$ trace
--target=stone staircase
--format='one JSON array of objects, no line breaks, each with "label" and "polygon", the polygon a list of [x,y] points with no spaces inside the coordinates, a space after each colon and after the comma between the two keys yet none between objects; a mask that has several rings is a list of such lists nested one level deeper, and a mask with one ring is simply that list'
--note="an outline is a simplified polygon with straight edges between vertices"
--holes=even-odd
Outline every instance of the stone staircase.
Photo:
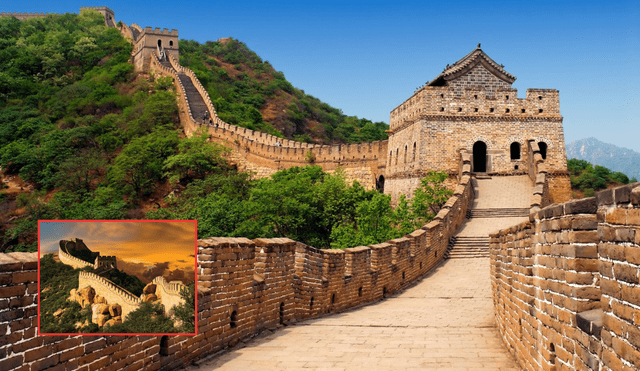
[{"label": "stone staircase", "polygon": [[489,237],[481,236],[455,236],[450,239],[448,248],[445,254],[445,259],[468,258],[489,258]]},{"label": "stone staircase", "polygon": [[492,208],[490,209],[472,209],[467,212],[467,218],[492,218],[515,217],[529,217],[530,208],[498,208],[496,209]]},{"label": "stone staircase", "polygon": [[[177,74],[180,81],[185,90],[185,94],[186,94],[192,115],[194,120],[199,123],[203,123],[203,119],[205,114],[208,110],[204,100],[199,92],[188,75],[179,71]],[[210,117],[208,115],[207,121]]]}]

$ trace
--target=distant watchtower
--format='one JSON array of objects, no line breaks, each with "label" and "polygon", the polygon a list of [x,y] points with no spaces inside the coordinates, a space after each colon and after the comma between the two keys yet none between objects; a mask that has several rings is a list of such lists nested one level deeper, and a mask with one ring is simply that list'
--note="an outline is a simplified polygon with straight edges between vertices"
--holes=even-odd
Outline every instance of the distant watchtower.
[{"label": "distant watchtower", "polygon": [[431,170],[446,171],[452,174],[458,173],[461,150],[472,154],[472,172],[477,174],[500,175],[526,174],[533,156],[529,148],[533,143],[537,144],[544,159],[550,180],[550,195],[553,202],[566,201],[568,185],[567,167],[562,122],[559,105],[559,91],[554,89],[527,89],[526,98],[519,100],[517,90],[510,86],[517,79],[485,54],[479,43],[477,48],[458,61],[446,67],[437,77],[418,90],[407,100],[391,111],[385,190],[395,199],[400,194],[412,194],[419,184],[419,179]]},{"label": "distant watchtower", "polygon": [[104,17],[105,21],[105,25],[109,27],[115,27],[116,23],[115,19],[115,15],[114,11],[109,8],[105,6],[100,6],[98,7],[82,7],[81,6],[80,11],[85,10],[95,10],[102,14]]}]

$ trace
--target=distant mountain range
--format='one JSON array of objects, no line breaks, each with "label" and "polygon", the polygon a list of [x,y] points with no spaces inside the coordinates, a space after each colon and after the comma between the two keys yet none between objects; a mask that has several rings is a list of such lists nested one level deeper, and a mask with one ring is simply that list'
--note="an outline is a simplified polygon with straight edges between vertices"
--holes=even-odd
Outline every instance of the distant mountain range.
[{"label": "distant mountain range", "polygon": [[566,151],[568,159],[574,158],[588,161],[593,164],[606,167],[614,171],[618,171],[624,173],[630,178],[634,177],[640,180],[640,153],[634,151],[629,149],[618,147],[614,145],[602,142],[592,137],[571,142],[566,145]]}]

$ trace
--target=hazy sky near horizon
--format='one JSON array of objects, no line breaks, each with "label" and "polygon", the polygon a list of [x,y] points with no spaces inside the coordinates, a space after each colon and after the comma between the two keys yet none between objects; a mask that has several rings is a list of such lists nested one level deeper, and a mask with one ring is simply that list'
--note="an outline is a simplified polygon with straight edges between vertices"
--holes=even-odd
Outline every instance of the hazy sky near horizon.
[{"label": "hazy sky near horizon", "polygon": [[132,263],[141,263],[147,266],[154,266],[159,263],[169,262],[169,269],[182,269],[193,270],[195,263],[195,247],[196,231],[195,222],[191,221],[134,222],[124,221],[105,222],[99,221],[65,222],[51,222],[41,221],[39,231],[40,254],[57,253],[60,240],[69,240],[73,238],[80,238],[90,250],[99,252],[103,256],[115,256],[119,259]]},{"label": "hazy sky near horizon", "polygon": [[231,36],[245,43],[261,57],[267,60],[295,86],[348,114],[388,123],[390,111],[412,95],[415,89],[436,77],[447,64],[455,63],[482,42],[482,50],[518,79],[513,85],[522,99],[528,88],[550,88],[559,89],[566,143],[588,137],[640,152],[639,48],[640,32],[640,1],[494,1],[490,2],[468,1],[447,2],[439,1],[382,2],[376,1],[225,1],[131,1],[113,0],[95,4],[84,1],[55,1],[22,3],[0,0],[0,11],[78,13],[80,6],[105,5],[115,11],[115,19],[144,26],[178,29],[181,39],[191,39],[202,43]]}]

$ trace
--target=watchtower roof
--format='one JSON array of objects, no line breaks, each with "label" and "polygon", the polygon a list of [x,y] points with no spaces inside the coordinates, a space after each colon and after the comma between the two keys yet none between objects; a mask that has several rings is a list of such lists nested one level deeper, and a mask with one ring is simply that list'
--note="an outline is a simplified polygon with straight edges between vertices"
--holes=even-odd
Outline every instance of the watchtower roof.
[{"label": "watchtower roof", "polygon": [[477,48],[453,64],[448,66],[434,79],[426,84],[429,86],[445,86],[449,80],[454,80],[464,75],[473,69],[476,65],[481,64],[493,75],[511,85],[516,79],[516,77],[505,71],[504,66],[497,63],[486,54],[480,47],[480,42],[477,47]]}]

